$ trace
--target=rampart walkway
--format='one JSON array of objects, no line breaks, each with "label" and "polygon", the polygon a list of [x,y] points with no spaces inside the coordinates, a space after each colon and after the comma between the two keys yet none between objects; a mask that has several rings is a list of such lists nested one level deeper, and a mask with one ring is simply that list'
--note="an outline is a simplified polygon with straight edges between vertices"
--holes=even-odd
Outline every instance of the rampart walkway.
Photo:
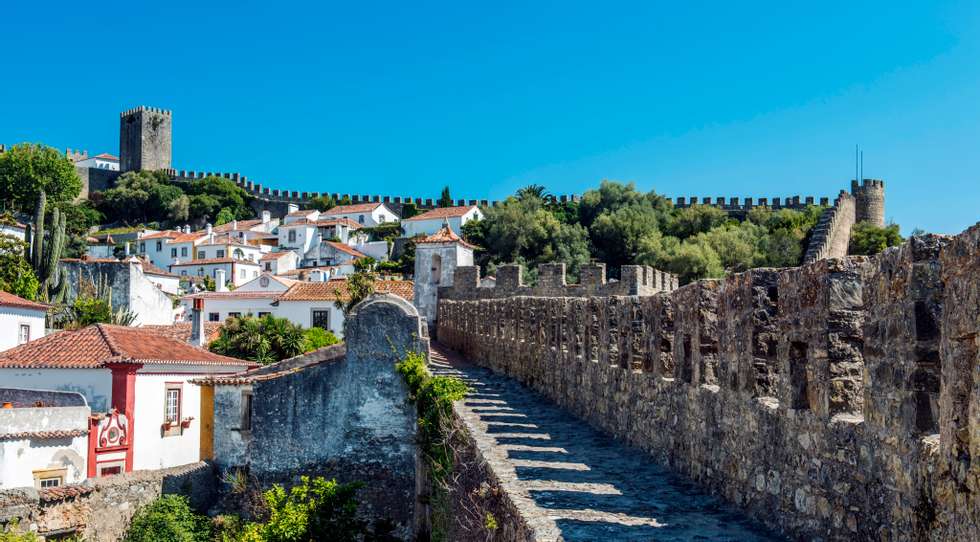
[{"label": "rampart walkway", "polygon": [[608,541],[777,540],[773,535],[717,498],[704,493],[693,484],[656,465],[641,451],[622,445],[567,413],[532,390],[509,378],[470,364],[445,347],[432,343],[432,370],[438,374],[452,374],[463,378],[474,390],[457,409],[483,456],[539,541]]}]

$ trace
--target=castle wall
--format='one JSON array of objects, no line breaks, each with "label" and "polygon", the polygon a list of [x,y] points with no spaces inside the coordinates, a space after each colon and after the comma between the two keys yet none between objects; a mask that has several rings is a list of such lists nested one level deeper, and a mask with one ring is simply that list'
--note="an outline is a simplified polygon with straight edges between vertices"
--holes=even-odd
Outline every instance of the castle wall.
[{"label": "castle wall", "polygon": [[833,206],[826,209],[821,215],[817,225],[813,228],[804,258],[804,263],[809,263],[817,260],[831,258],[844,258],[847,254],[851,229],[856,221],[856,199],[843,190],[835,201]]},{"label": "castle wall", "polygon": [[980,329],[980,225],[951,241],[935,236],[921,237],[877,257],[822,260],[799,268],[779,270],[759,269],[718,280],[699,281],[671,292],[648,296],[445,298],[439,303],[438,340],[478,363],[514,377],[542,393],[587,422],[640,449],[738,505],[761,520],[797,539],[977,539],[980,465],[970,459],[980,453],[980,385],[973,376],[978,368],[977,334]]}]

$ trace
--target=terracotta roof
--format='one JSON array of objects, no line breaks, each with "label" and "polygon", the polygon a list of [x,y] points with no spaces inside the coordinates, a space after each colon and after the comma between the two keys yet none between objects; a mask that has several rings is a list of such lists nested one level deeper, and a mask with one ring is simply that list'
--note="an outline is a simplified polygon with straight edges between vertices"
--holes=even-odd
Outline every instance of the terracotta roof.
[{"label": "terracotta roof", "polygon": [[325,244],[329,245],[337,250],[345,253],[355,258],[364,258],[368,256],[354,249],[348,245],[343,243],[331,241],[325,241]]},{"label": "terracotta roof", "polygon": [[281,251],[279,252],[274,252],[266,253],[261,256],[260,261],[266,261],[277,260],[291,253],[291,251]]},{"label": "terracotta roof", "polygon": [[219,264],[230,263],[253,265],[258,266],[259,264],[253,261],[237,259],[227,257],[225,258],[216,258],[192,260],[185,262],[171,264],[171,267],[181,267],[199,265]]},{"label": "terracotta roof", "polygon": [[299,268],[281,272],[275,276],[280,277],[293,276],[297,276],[303,273],[308,273],[317,270],[326,272],[330,270],[339,268],[341,266],[316,266],[318,267]]},{"label": "terracotta roof", "polygon": [[[338,299],[338,292],[340,299],[347,299],[347,279],[335,279],[324,282],[300,282],[295,284],[278,298],[282,301],[332,301]],[[412,302],[414,282],[410,281],[376,280],[374,284],[376,293],[393,293]]]},{"label": "terracotta roof", "polygon": [[317,209],[305,209],[303,210],[299,210],[286,214],[287,217],[298,216],[307,216],[314,213],[318,213]]},{"label": "terracotta roof", "polygon": [[86,239],[88,244],[99,244],[114,245],[115,243],[114,239],[112,238],[111,234],[106,234],[103,236],[91,236]]},{"label": "terracotta roof", "polygon": [[86,495],[94,491],[94,487],[76,484],[67,485],[49,488],[45,488],[38,491],[39,497],[41,501],[48,502],[62,500],[79,496]]},{"label": "terracotta roof", "polygon": [[186,295],[181,299],[192,299],[199,298],[210,299],[214,298],[218,299],[222,298],[241,299],[259,299],[263,298],[274,299],[278,297],[281,292],[268,291],[266,292],[241,292],[237,291],[217,292],[206,291]]},{"label": "terracotta roof", "polygon": [[114,160],[118,161],[119,159],[118,157],[113,155],[109,153],[102,153],[100,154],[95,156],[94,158],[98,158]]},{"label": "terracotta roof", "polygon": [[236,225],[235,221],[212,227],[212,231],[217,232],[223,232],[245,230],[263,223],[261,219],[253,219],[251,220],[238,220]]},{"label": "terracotta roof", "polygon": [[355,213],[368,212],[372,211],[382,204],[382,202],[374,202],[370,203],[366,203],[336,206],[326,211],[321,212],[321,216],[330,216]]},{"label": "terracotta roof", "polygon": [[[177,340],[183,342],[189,342],[192,331],[192,322],[180,322],[172,325],[147,325],[142,327],[142,329],[155,332],[159,335]],[[223,323],[219,322],[204,322],[205,339],[205,343],[208,344],[218,338]]]},{"label": "terracotta roof", "polygon": [[103,368],[118,363],[136,363],[251,366],[251,362],[216,354],[162,334],[153,329],[97,324],[77,330],[57,332],[0,353],[0,368]]},{"label": "terracotta roof", "polygon": [[5,307],[11,307],[36,310],[41,311],[47,311],[49,307],[46,305],[25,299],[8,292],[0,291],[0,306]]},{"label": "terracotta roof", "polygon": [[181,232],[173,230],[166,230],[146,235],[141,238],[141,240],[154,239],[172,239],[186,234]]},{"label": "terracotta roof", "polygon": [[142,270],[145,274],[173,277],[178,277],[176,275],[156,266],[148,260],[143,259],[139,259]]},{"label": "terracotta roof", "polygon": [[263,366],[230,375],[210,375],[190,380],[192,384],[207,385],[234,385],[249,384],[279,378],[286,375],[293,374],[318,365],[335,362],[343,359],[346,353],[346,347],[342,342],[322,348],[317,351],[300,355]]},{"label": "terracotta roof", "polygon": [[7,433],[0,433],[0,441],[7,440],[36,440],[55,439],[72,438],[87,435],[88,431],[84,429],[77,429],[73,430],[61,430],[41,431],[29,432]]},{"label": "terracotta roof", "polygon": [[171,243],[176,243],[193,242],[206,237],[207,233],[203,231],[197,231],[199,232],[182,233],[171,239]]},{"label": "terracotta roof", "polygon": [[448,224],[444,224],[442,228],[437,232],[416,241],[416,244],[428,244],[449,243],[454,242],[459,243],[469,248],[476,248],[475,246],[468,243],[457,235]]},{"label": "terracotta roof", "polygon": [[462,206],[438,208],[430,210],[421,214],[401,220],[404,221],[414,221],[440,219],[455,217],[461,217],[477,207],[474,204],[469,206]]}]

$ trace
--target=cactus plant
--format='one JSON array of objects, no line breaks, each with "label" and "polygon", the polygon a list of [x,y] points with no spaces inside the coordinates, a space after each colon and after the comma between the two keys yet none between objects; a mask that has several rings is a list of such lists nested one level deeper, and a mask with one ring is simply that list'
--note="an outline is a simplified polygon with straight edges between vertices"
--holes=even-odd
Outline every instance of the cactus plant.
[{"label": "cactus plant", "polygon": [[40,299],[47,302],[58,303],[63,302],[67,285],[67,273],[59,264],[65,245],[66,218],[57,207],[53,210],[51,226],[45,244],[45,217],[46,197],[43,191],[39,194],[35,212],[34,223],[31,229],[33,237],[30,253],[30,260],[41,286],[39,291]]}]

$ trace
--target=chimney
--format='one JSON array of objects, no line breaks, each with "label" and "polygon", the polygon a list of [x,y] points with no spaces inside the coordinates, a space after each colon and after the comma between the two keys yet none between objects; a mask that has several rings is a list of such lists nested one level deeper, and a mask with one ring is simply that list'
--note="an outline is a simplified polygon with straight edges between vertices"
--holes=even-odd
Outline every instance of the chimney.
[{"label": "chimney", "polygon": [[232,229],[233,231],[237,231],[238,230],[237,223],[237,219],[232,221]]},{"label": "chimney", "polygon": [[263,210],[261,214],[263,224],[268,224],[271,220],[271,215],[270,211],[267,210]]},{"label": "chimney", "polygon": [[130,242],[126,241],[124,246],[125,254],[127,257],[131,254],[130,249]]},{"label": "chimney", "polygon": [[291,203],[287,205],[287,213],[291,213],[296,212],[299,210],[298,204]]},{"label": "chimney", "polygon": [[213,232],[213,228],[212,224],[208,223],[206,225],[206,233],[210,236]]},{"label": "chimney", "polygon": [[204,318],[204,298],[194,298],[193,301],[191,317],[192,321],[192,326],[191,335],[189,341],[193,346],[204,347],[205,343]]},{"label": "chimney", "polygon": [[228,291],[226,286],[225,269],[215,269],[215,292],[224,292]]}]

